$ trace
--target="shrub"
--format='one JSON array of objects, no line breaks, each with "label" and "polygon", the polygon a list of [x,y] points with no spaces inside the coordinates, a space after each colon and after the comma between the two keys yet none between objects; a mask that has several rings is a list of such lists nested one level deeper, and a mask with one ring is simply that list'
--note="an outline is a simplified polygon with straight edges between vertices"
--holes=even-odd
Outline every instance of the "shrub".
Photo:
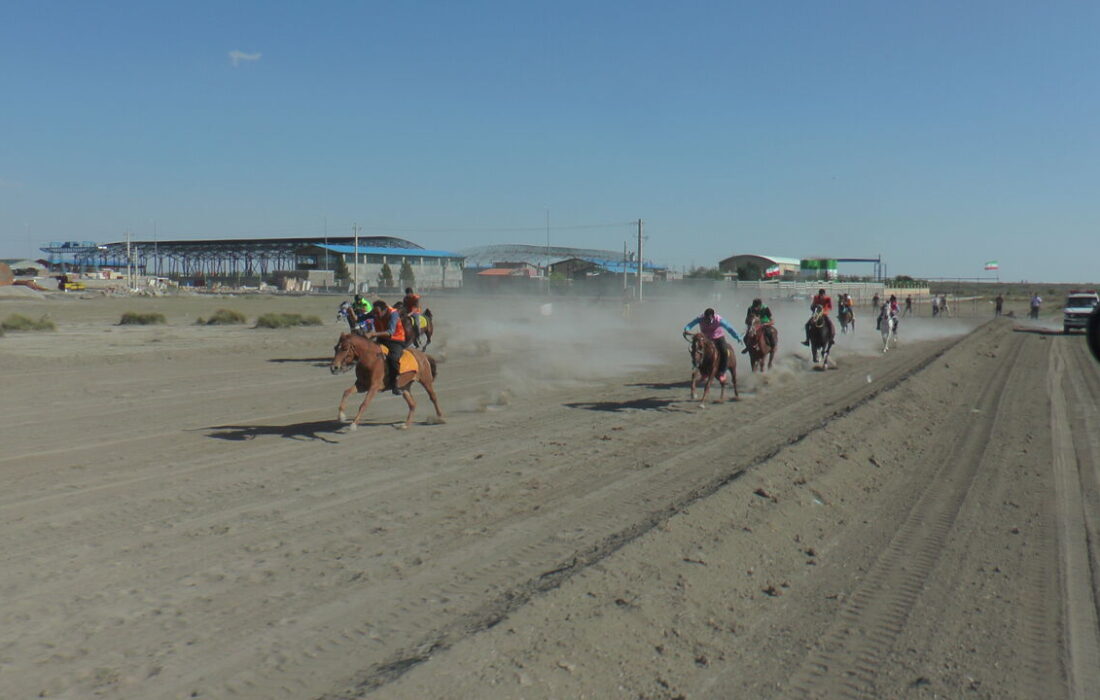
[{"label": "shrub", "polygon": [[219,309],[208,319],[198,318],[195,324],[202,325],[223,325],[244,324],[247,320],[245,315],[239,312],[225,309]]},{"label": "shrub", "polygon": [[0,332],[5,331],[52,331],[56,330],[55,324],[48,317],[44,316],[37,320],[18,314],[11,314],[2,322],[0,322]]},{"label": "shrub", "polygon": [[166,324],[166,320],[163,314],[159,313],[148,313],[126,312],[122,316],[118,325],[143,325]]},{"label": "shrub", "polygon": [[256,328],[283,328],[301,326],[317,326],[322,325],[321,319],[316,316],[303,316],[300,314],[276,313],[269,313],[261,316],[257,319]]}]

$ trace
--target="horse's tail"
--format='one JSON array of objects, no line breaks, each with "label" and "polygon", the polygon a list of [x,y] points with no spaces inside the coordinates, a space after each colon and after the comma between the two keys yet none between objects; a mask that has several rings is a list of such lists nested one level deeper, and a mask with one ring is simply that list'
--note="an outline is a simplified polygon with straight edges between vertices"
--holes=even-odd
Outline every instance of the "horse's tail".
[{"label": "horse's tail", "polygon": [[426,308],[423,314],[427,319],[432,320],[433,318],[432,312],[431,312],[430,308]]},{"label": "horse's tail", "polygon": [[433,381],[437,376],[437,362],[435,358],[429,355],[427,357],[430,367]]}]

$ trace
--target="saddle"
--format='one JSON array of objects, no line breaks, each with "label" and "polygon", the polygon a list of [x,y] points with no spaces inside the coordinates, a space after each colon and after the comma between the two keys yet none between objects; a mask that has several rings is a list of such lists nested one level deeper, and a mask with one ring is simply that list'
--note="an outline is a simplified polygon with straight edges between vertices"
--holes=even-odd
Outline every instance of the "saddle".
[{"label": "saddle", "polygon": [[[399,372],[402,374],[419,370],[419,365],[417,360],[413,353],[407,350],[403,352],[399,361]],[[390,351],[388,347],[384,345],[379,345],[384,357],[388,357]]]}]

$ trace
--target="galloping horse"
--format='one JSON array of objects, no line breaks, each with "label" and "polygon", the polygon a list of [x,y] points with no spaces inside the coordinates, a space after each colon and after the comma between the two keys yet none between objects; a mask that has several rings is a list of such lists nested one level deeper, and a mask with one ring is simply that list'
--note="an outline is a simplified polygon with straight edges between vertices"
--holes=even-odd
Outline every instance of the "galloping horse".
[{"label": "galloping horse", "polygon": [[[719,401],[724,401],[725,387],[725,374],[718,375],[719,359],[717,346],[710,340],[706,338],[700,333],[696,333],[689,337],[691,344],[690,351],[693,368],[691,378],[691,399],[695,401],[697,380],[704,380],[704,388],[700,407],[704,407],[708,396],[711,381],[717,376],[721,389]],[[735,397],[739,397],[736,379],[736,356],[727,349],[727,362],[731,377],[731,382]]]},{"label": "galloping horse", "polygon": [[853,333],[855,330],[855,325],[854,312],[851,306],[843,306],[838,316],[841,325],[842,333],[847,333],[850,326]]},{"label": "galloping horse", "polygon": [[828,369],[828,357],[835,340],[835,331],[819,305],[813,305],[812,314],[809,324],[809,332],[813,363],[817,364],[819,351],[821,354],[821,369]]},{"label": "galloping horse", "polygon": [[750,360],[751,371],[764,373],[765,369],[765,358],[767,362],[767,369],[771,368],[773,363],[778,341],[778,332],[773,325],[772,329],[775,345],[771,343],[765,326],[760,323],[759,319],[754,317],[745,337],[745,343]]},{"label": "galloping horse", "polygon": [[884,305],[880,315],[880,328],[883,341],[883,353],[887,352],[890,345],[897,346],[897,332],[898,320],[897,315],[888,311],[888,306]]},{"label": "galloping horse", "polygon": [[[358,335],[343,333],[335,347],[330,371],[335,374],[346,371],[355,366],[356,382],[344,391],[338,409],[338,415],[341,422],[346,420],[344,409],[348,398],[354,391],[367,393],[348,430],[356,431],[359,420],[375,395],[383,386],[386,370],[384,347]],[[433,384],[436,373],[436,360],[421,351],[409,348],[404,351],[414,361],[410,364],[404,354],[401,359],[401,372],[394,381],[403,389],[402,394],[407,403],[409,410],[403,428],[407,429],[411,423],[416,404],[409,389],[413,381],[419,381],[426,391],[434,406],[440,422],[444,419]]]},{"label": "galloping horse", "polygon": [[[420,332],[416,346],[425,351],[431,342],[434,331],[434,325],[433,316],[429,307],[420,316]],[[418,337],[411,335],[407,335],[407,337]],[[423,339],[423,344],[420,344],[420,339]]]}]

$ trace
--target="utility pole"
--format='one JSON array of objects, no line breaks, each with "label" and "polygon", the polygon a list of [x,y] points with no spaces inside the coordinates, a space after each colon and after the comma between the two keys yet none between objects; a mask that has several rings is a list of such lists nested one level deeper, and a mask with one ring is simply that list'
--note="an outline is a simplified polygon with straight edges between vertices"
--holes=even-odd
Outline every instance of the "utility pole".
[{"label": "utility pole", "polygon": [[155,218],[153,221],[153,231],[154,253],[154,268],[156,277],[160,277],[160,265],[157,238],[157,228]]},{"label": "utility pole", "polygon": [[131,235],[128,230],[126,233],[127,257],[127,275],[128,285],[130,289],[134,288],[132,265],[131,240]]},{"label": "utility pole", "polygon": [[325,245],[325,262],[324,269],[327,271],[329,268],[329,255],[327,233],[327,214],[323,218],[323,230]]},{"label": "utility pole", "polygon": [[354,291],[355,295],[359,293],[359,263],[358,250],[359,244],[358,239],[361,228],[356,222],[353,226],[354,236],[354,264],[353,273],[355,290]]},{"label": "utility pole", "polygon": [[637,301],[641,302],[643,298],[643,284],[642,280],[644,255],[643,254],[643,220],[639,219],[637,222],[638,232],[637,234],[638,238],[637,281]]},{"label": "utility pole", "polygon": [[625,298],[625,294],[628,288],[628,280],[627,265],[628,261],[627,252],[627,243],[624,239],[623,264],[622,269],[624,298]]}]

